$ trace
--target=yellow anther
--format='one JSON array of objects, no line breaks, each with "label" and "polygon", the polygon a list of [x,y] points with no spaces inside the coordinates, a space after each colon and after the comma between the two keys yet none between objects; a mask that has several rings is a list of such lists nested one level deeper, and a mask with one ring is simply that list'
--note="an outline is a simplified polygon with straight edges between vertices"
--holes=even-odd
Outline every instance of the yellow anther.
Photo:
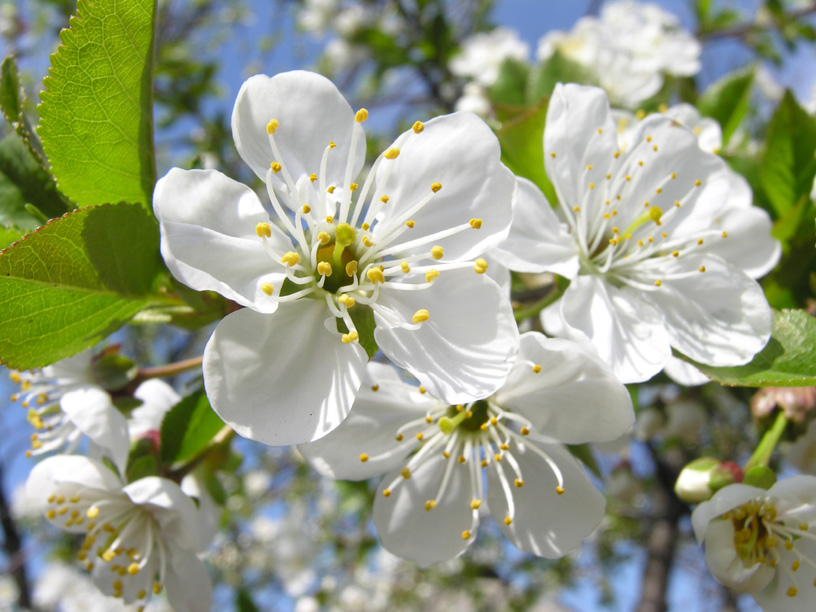
[{"label": "yellow anther", "polygon": [[587,171],[591,171],[592,170],[594,166],[590,164],[586,166]]},{"label": "yellow anther", "polygon": [[786,592],[787,596],[792,598],[797,596],[798,592],[798,589],[794,586],[792,586],[788,588]]},{"label": "yellow anther", "polygon": [[273,162],[269,165],[272,171],[274,175],[275,174],[281,171],[281,164],[277,162]]},{"label": "yellow anther", "polygon": [[706,267],[703,265],[701,265],[698,269],[698,271],[702,273],[706,271]]},{"label": "yellow anther", "polygon": [[330,149],[334,149],[337,146],[335,142],[331,141],[330,140],[329,147]]},{"label": "yellow anther", "polygon": [[497,426],[498,422],[498,419],[494,416],[489,419],[490,424],[494,426]]},{"label": "yellow anther", "polygon": [[148,593],[143,589],[138,592],[137,597],[139,599],[144,599]]},{"label": "yellow anther", "polygon": [[435,506],[436,508],[437,502],[434,500],[427,500],[425,503],[425,510],[428,511],[432,510]]},{"label": "yellow anther", "polygon": [[272,296],[274,292],[274,286],[272,283],[264,282],[265,283],[261,283],[260,288],[262,292],[268,296]]},{"label": "yellow anther", "polygon": [[305,204],[304,204],[301,209],[303,214],[309,214],[311,211],[311,207]]},{"label": "yellow anther", "polygon": [[112,561],[115,556],[116,556],[114,551],[109,549],[105,550],[101,557],[107,562],[108,562]]},{"label": "yellow anther", "polygon": [[596,183],[589,183],[589,189],[594,189],[596,185],[594,184]]},{"label": "yellow anther", "polygon": [[387,498],[388,497],[390,497],[391,493],[390,489],[385,489],[383,492],[383,496]]},{"label": "yellow anther", "polygon": [[469,225],[474,229],[480,229],[482,226],[483,220],[478,218],[473,218],[469,220]]},{"label": "yellow anther", "polygon": [[656,194],[658,195],[662,194],[662,188],[657,188],[656,190]]},{"label": "yellow anther", "polygon": [[312,183],[316,182],[318,177],[317,176],[315,173],[311,173],[309,176],[309,178]]},{"label": "yellow anther", "polygon": [[559,496],[562,495],[565,491],[565,489],[561,486],[560,485],[556,487],[556,491]]},{"label": "yellow anther", "polygon": [[655,286],[660,287],[662,285],[662,281],[658,279],[654,282]]},{"label": "yellow anther", "polygon": [[450,452],[446,451],[443,451],[443,457],[446,459],[450,458]]},{"label": "yellow anther", "polygon": [[481,505],[481,501],[479,500],[472,500],[470,505],[471,509],[475,510],[479,509]]},{"label": "yellow anther", "polygon": [[356,112],[355,116],[355,120],[357,123],[361,123],[365,122],[368,118],[368,112],[366,108],[361,108]]},{"label": "yellow anther", "polygon": [[513,523],[512,519],[510,516],[506,516],[504,520],[505,525],[509,526],[510,525]]},{"label": "yellow anther", "polygon": [[[379,385],[375,384],[376,385],[372,385],[371,388],[372,392],[377,392],[379,389]],[[398,437],[401,439],[401,433]]]},{"label": "yellow anther", "polygon": [[499,448],[503,451],[505,451],[509,450],[510,446],[508,444],[504,443],[502,443]]},{"label": "yellow anther", "polygon": [[361,229],[365,231],[367,231],[370,229],[370,225],[369,224],[364,222],[364,223],[361,224]]},{"label": "yellow anther", "polygon": [[56,496],[54,493],[47,498],[47,503],[54,503],[55,499],[56,501]]},{"label": "yellow anther", "polygon": [[332,185],[327,188],[327,192],[330,194],[333,194],[336,188],[336,186]]},{"label": "yellow anther", "polygon": [[704,244],[704,240],[701,238],[699,239],[698,239],[697,243],[698,245],[702,245]]},{"label": "yellow anther", "polygon": [[385,279],[383,271],[378,268],[371,267],[366,273],[367,278],[374,284],[383,283]]},{"label": "yellow anther", "polygon": [[644,164],[645,163],[641,160],[639,160],[638,163],[638,165],[642,167]]},{"label": "yellow anther", "polygon": [[576,205],[576,206],[573,207],[573,211],[575,212],[579,212],[581,211],[581,207],[580,207]]},{"label": "yellow anther", "polygon": [[351,183],[349,186],[349,190],[352,192],[356,191],[359,186],[357,183]]},{"label": "yellow anther", "polygon": [[342,304],[348,308],[350,308],[354,306],[356,302],[354,298],[348,294],[344,293],[338,297],[338,302]]},{"label": "yellow anther", "polygon": [[331,241],[331,237],[327,232],[323,231],[322,231],[318,233],[317,238],[318,242],[322,245],[326,245],[327,244]]},{"label": "yellow anther", "polygon": [[526,426],[523,426],[520,431],[521,435],[525,436],[529,435],[530,431]]},{"label": "yellow anther", "polygon": [[410,479],[411,477],[411,472],[408,467],[403,467],[400,473],[400,475],[405,479]]},{"label": "yellow anther", "polygon": [[[65,515],[68,511],[68,507],[66,506],[61,506],[57,511],[58,514],[61,515]],[[60,503],[62,502],[57,502]]]},{"label": "yellow anther", "polygon": [[415,221],[413,220],[409,220],[405,222],[405,224],[408,228],[412,228],[411,229],[415,227]]},{"label": "yellow anther", "polygon": [[429,415],[428,414],[425,418],[426,423],[430,425],[431,424],[433,423],[433,417]]},{"label": "yellow anther", "polygon": [[87,558],[87,553],[84,551],[79,551],[81,552],[77,553],[77,560],[81,561],[85,561]]},{"label": "yellow anther", "polygon": [[557,156],[555,152],[551,152],[550,154],[551,158],[555,159]]},{"label": "yellow anther", "polygon": [[395,159],[399,156],[400,152],[400,149],[396,148],[389,148],[383,155],[386,159],[391,160]]},{"label": "yellow anther", "polygon": [[382,195],[384,196],[381,196],[380,201],[383,203],[387,203],[390,199],[390,197],[386,195]]},{"label": "yellow anther", "polygon": [[646,115],[646,114],[645,110],[641,109],[640,109],[636,111],[635,115],[638,120],[642,120]]},{"label": "yellow anther", "polygon": [[266,127],[268,135],[269,134],[274,134],[279,126],[279,121],[273,118],[269,122]]},{"label": "yellow anther", "polygon": [[614,234],[618,234],[620,231],[621,230],[617,227],[613,227],[612,230],[612,231]]},{"label": "yellow anther", "polygon": [[627,181],[631,181],[631,176],[627,175],[625,177],[626,182]]},{"label": "yellow anther", "polygon": [[464,540],[468,540],[471,536],[471,535],[470,531],[466,530],[464,531],[463,531],[461,535]]},{"label": "yellow anther", "polygon": [[479,274],[483,274],[487,271],[488,267],[488,263],[482,258],[478,258],[475,262],[474,271]]},{"label": "yellow anther", "polygon": [[603,217],[608,220],[609,219],[611,218],[611,214],[607,213],[604,213]]},{"label": "yellow anther", "polygon": [[122,590],[123,588],[123,584],[121,580],[117,579],[115,580],[114,580],[112,584],[114,589],[118,590]]},{"label": "yellow anther", "polygon": [[127,571],[130,575],[135,575],[139,573],[140,569],[139,565],[135,563],[133,563],[128,566]]},{"label": "yellow anther", "polygon": [[[425,387],[424,386],[420,386],[418,389],[420,394],[425,394],[427,391]],[[426,318],[421,320],[427,320],[428,317],[427,312],[428,311],[423,311],[426,313],[425,317]]]},{"label": "yellow anther", "polygon": [[416,437],[418,441],[422,441],[424,438],[424,434],[421,432],[420,432],[416,434]]},{"label": "yellow anther", "polygon": [[675,180],[677,178],[677,174],[673,172],[670,176],[672,180]]},{"label": "yellow anther", "polygon": [[363,236],[361,240],[364,246],[368,247],[368,248],[372,247],[374,243],[367,237],[369,236]]},{"label": "yellow anther", "polygon": [[46,513],[46,517],[51,520],[55,519],[57,515],[56,511],[52,508],[53,509],[49,509]]},{"label": "yellow anther", "polygon": [[412,321],[415,325],[416,324],[427,321],[429,318],[429,311],[426,309],[420,309],[413,314]]},{"label": "yellow anther", "polygon": [[425,275],[426,284],[431,282],[438,277],[439,277],[440,273],[436,269],[432,269],[428,271],[427,271]]},{"label": "yellow anther", "polygon": [[647,136],[646,140],[647,142],[651,142],[652,140],[652,136],[650,135],[648,136]]},{"label": "yellow anther", "polygon": [[621,154],[621,152],[620,151],[616,151],[613,156],[616,160]]},{"label": "yellow anther", "polygon": [[333,223],[334,219],[332,216],[327,216],[325,219],[326,223],[331,224]]},{"label": "yellow anther", "polygon": [[676,250],[675,249],[672,253],[673,257],[678,257],[680,253]]},{"label": "yellow anther", "polygon": [[332,267],[330,263],[325,261],[323,262],[318,262],[317,267],[317,273],[320,275],[325,275],[326,277],[330,277],[332,273]]},{"label": "yellow anther", "polygon": [[486,422],[485,422],[480,425],[480,429],[483,431],[487,431],[489,424]]},{"label": "yellow anther", "polygon": [[281,263],[287,264],[290,268],[291,267],[299,263],[300,257],[297,253],[290,251],[285,254],[281,259]]},{"label": "yellow anther", "polygon": [[791,551],[794,547],[793,541],[791,540],[786,540],[784,543],[784,547],[789,551]]},{"label": "yellow anther", "polygon": [[457,458],[457,461],[462,464],[466,463],[466,459],[463,455],[459,455]]},{"label": "yellow anther", "polygon": [[514,481],[514,483],[515,487],[519,488],[523,487],[524,483],[524,481],[518,478],[517,477]]},{"label": "yellow anther", "polygon": [[431,248],[431,254],[432,258],[436,260],[440,260],[444,255],[444,251],[443,247],[437,245]]},{"label": "yellow anther", "polygon": [[349,344],[359,339],[358,333],[353,331],[348,333],[341,335],[341,341],[345,344]]},{"label": "yellow anther", "polygon": [[433,184],[432,182],[431,188],[432,192],[436,193],[440,191],[442,187],[442,184],[438,182],[434,182]]},{"label": "yellow anther", "polygon": [[19,371],[11,371],[9,375],[9,378],[16,384],[20,384],[21,381],[21,377]]},{"label": "yellow anther", "polygon": [[498,453],[497,452],[494,456],[494,460],[498,462],[502,461],[502,456]]},{"label": "yellow anther", "polygon": [[655,145],[652,147],[654,152],[657,152],[658,151],[658,147],[659,146]]},{"label": "yellow anther", "polygon": [[695,187],[699,187],[702,183],[701,184],[701,180],[697,179],[699,180],[695,180],[695,184],[694,182]]},{"label": "yellow anther", "polygon": [[800,561],[798,560],[794,560],[791,568],[793,572],[799,571],[798,570],[800,566]]},{"label": "yellow anther", "polygon": [[422,132],[424,129],[424,125],[421,121],[417,121],[413,124],[412,129],[413,131],[418,134]]},{"label": "yellow anther", "polygon": [[723,231],[721,235],[723,239],[728,237],[728,233],[725,231]]},{"label": "yellow anther", "polygon": [[31,444],[33,450],[38,450],[43,447],[42,446],[42,442],[38,440],[34,440]]},{"label": "yellow anther", "polygon": [[[612,174],[611,173],[607,173],[606,175],[606,179],[609,180],[612,178]],[[608,200],[606,203],[608,204]]]},{"label": "yellow anther", "polygon": [[153,587],[153,593],[157,595],[161,592],[162,588],[161,582],[155,581]]},{"label": "yellow anther", "polygon": [[352,260],[347,263],[345,267],[345,271],[347,276],[351,277],[357,272],[358,264],[357,260]]},{"label": "yellow anther", "polygon": [[255,229],[257,237],[271,237],[271,228],[270,223],[262,222],[257,224]]},{"label": "yellow anther", "polygon": [[359,455],[359,460],[364,463],[368,461],[369,459],[369,455],[365,453],[363,453]]},{"label": "yellow anther", "polygon": [[541,372],[541,366],[537,364],[535,364],[534,366],[533,364],[532,371],[537,374]]}]

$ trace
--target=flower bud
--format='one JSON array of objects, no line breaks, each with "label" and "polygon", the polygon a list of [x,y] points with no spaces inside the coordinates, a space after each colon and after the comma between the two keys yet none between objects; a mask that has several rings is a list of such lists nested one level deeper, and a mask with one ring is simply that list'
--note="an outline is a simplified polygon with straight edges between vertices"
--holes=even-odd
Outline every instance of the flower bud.
[{"label": "flower bud", "polygon": [[678,477],[674,490],[679,499],[687,503],[699,503],[707,500],[718,490],[732,483],[742,481],[742,473],[739,467],[732,462],[721,462],[719,459],[704,457],[695,460],[685,466]]}]

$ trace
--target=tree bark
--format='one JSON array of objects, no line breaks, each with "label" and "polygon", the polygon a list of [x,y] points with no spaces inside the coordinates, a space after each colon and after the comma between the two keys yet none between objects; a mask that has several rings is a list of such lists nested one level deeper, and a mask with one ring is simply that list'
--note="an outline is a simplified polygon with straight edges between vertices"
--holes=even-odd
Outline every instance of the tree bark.
[{"label": "tree bark", "polygon": [[20,607],[26,609],[32,609],[31,595],[25,562],[25,558],[19,533],[10,512],[10,507],[7,502],[3,488],[3,466],[0,464],[0,523],[4,536],[3,546],[8,558],[8,571],[15,581],[19,592],[18,601]]}]

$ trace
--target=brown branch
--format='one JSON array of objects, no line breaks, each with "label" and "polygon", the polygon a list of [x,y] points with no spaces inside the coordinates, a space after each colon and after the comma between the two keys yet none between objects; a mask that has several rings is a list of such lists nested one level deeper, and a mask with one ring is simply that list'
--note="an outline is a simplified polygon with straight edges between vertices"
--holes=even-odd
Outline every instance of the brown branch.
[{"label": "brown branch", "polygon": [[768,24],[763,24],[755,22],[748,22],[727,28],[705,32],[697,32],[697,38],[704,42],[732,37],[741,38],[750,33],[762,31],[778,27],[785,21],[790,21],[799,19],[812,14],[816,14],[816,3],[812,6],[803,8],[786,14],[784,20],[775,20]]},{"label": "brown branch", "polygon": [[16,584],[19,593],[18,600],[19,606],[24,609],[32,609],[31,595],[25,562],[25,556],[22,551],[21,538],[10,512],[10,508],[7,502],[3,488],[3,469],[0,463],[0,522],[4,536],[3,546],[9,561],[8,571],[12,576]]}]

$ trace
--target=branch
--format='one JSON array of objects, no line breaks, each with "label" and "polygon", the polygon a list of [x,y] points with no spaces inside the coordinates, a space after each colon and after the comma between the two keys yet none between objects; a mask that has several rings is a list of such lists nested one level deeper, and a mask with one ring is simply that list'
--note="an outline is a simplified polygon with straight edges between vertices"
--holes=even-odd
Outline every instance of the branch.
[{"label": "branch", "polygon": [[7,502],[3,488],[3,469],[0,463],[0,521],[4,536],[3,546],[8,557],[9,561],[8,571],[12,576],[17,586],[19,594],[18,602],[20,607],[24,609],[31,609],[32,605],[30,589],[20,536],[10,512],[10,508]]},{"label": "branch", "polygon": [[[697,38],[704,42],[732,37],[741,38],[748,34],[773,28],[778,28],[783,20],[774,20],[769,24],[764,24],[753,21],[723,29],[697,33]],[[793,21],[812,14],[816,14],[816,5],[789,12],[784,16],[784,21]]]}]

